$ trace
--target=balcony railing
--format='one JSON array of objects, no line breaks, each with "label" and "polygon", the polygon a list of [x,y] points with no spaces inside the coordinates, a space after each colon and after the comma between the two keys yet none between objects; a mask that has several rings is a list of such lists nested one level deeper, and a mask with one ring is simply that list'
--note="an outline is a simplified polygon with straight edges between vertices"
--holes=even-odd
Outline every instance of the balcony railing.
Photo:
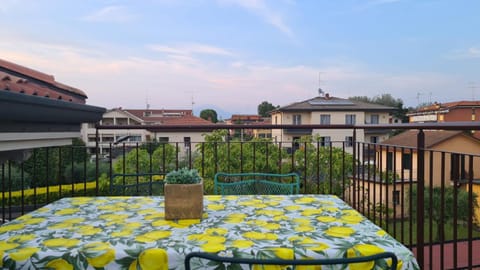
[{"label": "balcony railing", "polygon": [[[240,125],[182,126],[156,126],[148,129],[163,130],[215,130],[202,141],[178,142],[154,142],[129,144],[121,143],[108,145],[108,156],[102,156],[97,149],[93,159],[83,146],[53,147],[32,150],[30,158],[24,161],[7,161],[0,164],[1,220],[5,222],[43,206],[62,197],[113,195],[163,195],[163,176],[170,171],[183,167],[196,168],[204,179],[206,193],[213,193],[213,177],[216,172],[269,172],[274,173],[297,172],[301,177],[301,193],[327,193],[337,195],[415,252],[418,261],[422,269],[447,269],[472,268],[480,263],[473,254],[480,242],[480,212],[477,202],[477,196],[480,192],[480,153],[453,151],[460,146],[455,144],[450,150],[425,149],[425,130],[461,130],[467,132],[480,129],[478,125],[471,123],[444,124],[336,126],[312,125],[249,125],[247,129],[267,129],[300,130],[339,129],[348,130],[353,138],[353,147],[346,147],[349,142],[333,141],[325,147],[313,137],[305,137],[295,142],[276,139],[257,139],[243,141],[227,136],[227,130],[246,128]],[[392,130],[418,129],[416,138],[417,148],[398,145],[370,144],[356,140],[358,130],[370,131],[387,129]],[[97,132],[102,129],[145,129],[145,126],[98,126]]]}]

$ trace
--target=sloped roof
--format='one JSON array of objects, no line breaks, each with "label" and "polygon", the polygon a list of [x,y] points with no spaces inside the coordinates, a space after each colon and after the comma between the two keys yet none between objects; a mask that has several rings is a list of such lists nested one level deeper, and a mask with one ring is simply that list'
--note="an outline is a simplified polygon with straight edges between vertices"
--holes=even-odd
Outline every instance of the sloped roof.
[{"label": "sloped roof", "polygon": [[28,95],[39,96],[57,100],[62,100],[76,103],[85,104],[85,100],[87,96],[82,90],[57,82],[53,76],[4,60],[0,59],[0,90],[9,91]]},{"label": "sloped roof", "polygon": [[199,117],[193,115],[191,110],[161,109],[122,109],[117,109],[130,114],[148,124],[151,123],[157,125],[163,124],[166,125],[208,125],[212,124],[211,122],[203,119]]},{"label": "sloped roof", "polygon": [[[430,148],[440,143],[459,135],[463,136],[467,136],[472,139],[477,140],[477,139],[471,136],[467,135],[461,131],[434,130],[424,130],[425,138],[425,147]],[[418,130],[408,130],[401,133],[382,142],[382,144],[400,146],[415,148],[417,147],[417,138]]]},{"label": "sloped roof", "polygon": [[453,109],[463,107],[469,107],[467,108],[476,107],[480,107],[480,101],[456,101],[452,102],[440,103],[436,103],[426,106],[424,106],[410,113],[413,114],[423,112],[443,111],[449,109]]},{"label": "sloped roof", "polygon": [[298,102],[293,103],[279,108],[272,111],[272,112],[279,111],[381,111],[388,112],[396,110],[396,108],[377,104],[363,102],[359,101],[327,96],[319,96],[306,100]]}]

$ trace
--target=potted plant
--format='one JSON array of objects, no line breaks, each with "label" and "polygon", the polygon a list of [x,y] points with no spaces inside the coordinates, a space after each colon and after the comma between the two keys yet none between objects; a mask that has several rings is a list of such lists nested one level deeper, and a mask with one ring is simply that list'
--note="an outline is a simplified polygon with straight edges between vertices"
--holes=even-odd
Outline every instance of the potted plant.
[{"label": "potted plant", "polygon": [[203,181],[196,169],[183,168],[168,173],[165,178],[164,194],[165,202],[165,219],[169,220],[176,219],[201,219],[203,212]]}]

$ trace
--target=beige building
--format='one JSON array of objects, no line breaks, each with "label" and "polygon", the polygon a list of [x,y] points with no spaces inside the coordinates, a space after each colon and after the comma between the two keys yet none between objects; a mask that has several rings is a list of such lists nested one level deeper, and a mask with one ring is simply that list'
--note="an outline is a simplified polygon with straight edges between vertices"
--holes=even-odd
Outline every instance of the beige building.
[{"label": "beige building", "polygon": [[[302,101],[278,108],[271,113],[272,124],[315,125],[350,125],[373,124],[386,124],[391,123],[392,119],[391,113],[394,112],[395,108],[381,105],[334,97],[327,94],[303,101]],[[284,142],[292,148],[296,147],[295,141],[306,135],[316,135],[320,136],[320,142],[322,146],[332,145],[341,147],[344,141],[348,152],[352,152],[353,133],[353,129],[277,129],[272,131],[272,138],[276,141]],[[357,130],[356,141],[360,142],[375,143],[381,142],[388,138],[388,131],[384,130],[371,130],[366,132],[361,129]]]},{"label": "beige building", "polygon": [[[375,180],[357,181],[363,191],[363,196],[375,197],[377,202],[386,205],[391,209],[395,206],[397,218],[403,206],[406,212],[407,206],[402,199],[409,197],[410,180],[415,183],[418,178],[417,162],[418,158],[417,147],[417,130],[409,130],[382,142],[382,146],[377,146],[376,160],[375,164],[381,172],[391,172],[388,181],[384,174]],[[465,181],[469,178],[469,158],[465,155],[480,153],[480,141],[467,132],[458,131],[424,130],[425,139],[424,180],[426,186],[441,186],[442,180],[445,186],[456,185],[466,189]],[[473,179],[478,179],[480,175],[480,167],[475,165],[480,161],[477,156],[473,162]],[[474,180],[473,190],[480,196],[480,181]],[[480,221],[480,212],[477,208],[476,217]]]}]

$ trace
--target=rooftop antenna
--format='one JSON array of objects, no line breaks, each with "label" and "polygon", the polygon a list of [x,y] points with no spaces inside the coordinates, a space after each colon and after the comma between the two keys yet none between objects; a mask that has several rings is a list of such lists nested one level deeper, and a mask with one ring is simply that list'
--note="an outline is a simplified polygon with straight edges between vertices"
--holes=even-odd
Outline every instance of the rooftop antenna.
[{"label": "rooftop antenna", "polygon": [[420,106],[420,96],[423,94],[421,92],[417,92],[417,106]]},{"label": "rooftop antenna", "polygon": [[149,110],[150,109],[150,105],[148,99],[148,91],[146,94],[146,110]]},{"label": "rooftop antenna", "polygon": [[195,104],[194,99],[194,91],[186,91],[187,94],[188,92],[191,96],[191,108],[193,114],[194,104]]},{"label": "rooftop antenna", "polygon": [[320,86],[321,84],[321,73],[323,72],[319,72],[319,83],[318,81],[319,85],[318,92],[319,96],[324,97],[325,93],[321,88]]},{"label": "rooftop antenna", "polygon": [[469,87],[471,90],[472,97],[472,101],[476,100],[475,99],[475,94],[476,86],[474,82],[469,82]]}]

